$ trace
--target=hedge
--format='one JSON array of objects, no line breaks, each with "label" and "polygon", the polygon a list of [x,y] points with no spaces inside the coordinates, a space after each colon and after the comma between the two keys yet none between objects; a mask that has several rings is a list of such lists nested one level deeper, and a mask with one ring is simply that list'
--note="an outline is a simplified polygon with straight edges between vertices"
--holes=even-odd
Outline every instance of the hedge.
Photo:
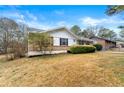
[{"label": "hedge", "polygon": [[97,51],[101,51],[103,47],[102,46],[101,44],[95,44],[92,46],[95,46]]},{"label": "hedge", "polygon": [[71,46],[69,50],[67,51],[74,54],[87,53],[91,53],[95,52],[96,48],[94,46],[90,45],[74,45],[76,46]]}]

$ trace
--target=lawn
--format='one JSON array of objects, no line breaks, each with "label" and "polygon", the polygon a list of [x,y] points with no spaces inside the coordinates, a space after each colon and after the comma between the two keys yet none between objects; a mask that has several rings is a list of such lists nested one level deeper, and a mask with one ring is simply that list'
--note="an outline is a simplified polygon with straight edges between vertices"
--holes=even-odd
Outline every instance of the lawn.
[{"label": "lawn", "polygon": [[124,54],[119,53],[115,53],[115,54],[110,51],[105,51],[107,52],[101,52],[86,54],[65,54],[51,55],[35,57],[30,58],[26,58],[18,59],[13,61],[9,61],[7,62],[3,60],[3,56],[0,57],[0,86],[39,86],[37,87],[44,86],[70,86],[68,87],[79,86],[124,86]]}]

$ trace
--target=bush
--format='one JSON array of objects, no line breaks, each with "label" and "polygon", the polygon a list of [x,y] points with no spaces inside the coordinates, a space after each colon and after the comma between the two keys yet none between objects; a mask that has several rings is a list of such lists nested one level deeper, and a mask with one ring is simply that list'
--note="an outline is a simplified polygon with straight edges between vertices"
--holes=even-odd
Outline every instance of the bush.
[{"label": "bush", "polygon": [[74,45],[76,46],[71,46],[69,50],[68,49],[69,52],[74,54],[85,53],[91,53],[95,52],[96,48],[94,46],[90,45]]},{"label": "bush", "polygon": [[97,48],[96,49],[97,51],[101,51],[103,47],[102,46],[101,44],[96,44],[92,45]]}]

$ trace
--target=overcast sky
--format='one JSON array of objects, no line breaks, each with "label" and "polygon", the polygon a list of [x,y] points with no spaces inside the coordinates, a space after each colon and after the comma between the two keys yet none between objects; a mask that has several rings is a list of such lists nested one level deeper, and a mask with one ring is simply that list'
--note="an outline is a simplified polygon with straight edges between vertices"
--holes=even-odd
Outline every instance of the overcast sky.
[{"label": "overcast sky", "polygon": [[0,17],[7,17],[15,20],[15,21],[24,23],[32,27],[43,29],[48,29],[63,26],[65,26],[69,28],[73,25],[78,25],[83,29],[90,25],[95,26],[103,26],[114,30],[117,31],[117,26],[122,25],[124,24],[124,20],[122,19],[120,15],[108,16],[105,13],[107,6],[100,5],[98,6],[93,5],[87,6],[89,5],[75,6],[39,6],[35,5],[37,6],[0,6]]}]

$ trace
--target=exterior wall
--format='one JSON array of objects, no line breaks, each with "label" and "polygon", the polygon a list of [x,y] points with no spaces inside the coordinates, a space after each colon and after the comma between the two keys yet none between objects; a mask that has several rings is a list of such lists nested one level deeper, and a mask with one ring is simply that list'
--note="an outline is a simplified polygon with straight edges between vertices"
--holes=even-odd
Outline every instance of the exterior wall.
[{"label": "exterior wall", "polygon": [[106,41],[105,44],[105,49],[109,49],[111,44],[109,44],[111,43]]},{"label": "exterior wall", "polygon": [[[67,50],[68,50],[69,46],[53,46],[52,45],[51,50],[54,51]],[[37,47],[39,46],[34,46],[30,44],[28,47],[28,51],[39,51],[41,50]]]},{"label": "exterior wall", "polygon": [[95,43],[98,43],[102,45],[103,46],[103,50],[107,49],[106,48],[106,44],[105,40],[95,38],[94,41],[95,39]]},{"label": "exterior wall", "polygon": [[52,50],[54,51],[67,50],[69,49],[69,46],[53,46]]},{"label": "exterior wall", "polygon": [[116,47],[116,44],[110,41],[109,41],[102,39],[93,38],[95,41],[95,43],[98,43],[102,45],[103,46],[103,50],[106,50],[111,48]]},{"label": "exterior wall", "polygon": [[[77,44],[77,41],[75,37],[73,36],[68,32],[64,30],[59,30],[61,31],[56,30],[58,31],[52,31],[48,32],[52,38],[53,40],[53,44],[52,49],[53,51],[66,50],[70,47],[69,46],[76,44]],[[29,44],[28,49],[28,51],[40,51],[40,48],[39,50],[38,46],[31,44],[33,45]],[[68,40],[68,46],[66,45],[62,45],[61,47],[60,42],[60,38],[67,38]]]},{"label": "exterior wall", "polygon": [[[71,34],[67,31],[65,30],[67,29],[59,29],[61,30],[50,31],[46,33],[48,33],[48,35],[49,33],[52,38],[53,44],[52,42],[52,47],[50,47],[51,50],[56,51],[62,50],[66,50],[70,47],[69,46],[77,44],[80,44],[79,42],[80,41],[76,39],[78,38],[76,38]],[[28,49],[28,51],[40,51],[39,47],[33,44],[31,44],[33,45],[29,44]],[[60,45],[60,38],[64,38],[68,39],[68,45]],[[86,44],[92,44],[92,42],[88,41],[83,41],[81,40],[81,45]]]},{"label": "exterior wall", "polygon": [[59,30],[61,31],[52,31],[48,33],[53,37],[53,46],[60,46],[60,38],[67,38],[68,40],[68,46],[70,46],[76,44],[77,44],[77,42],[76,38],[74,38],[71,34],[64,30]]}]

